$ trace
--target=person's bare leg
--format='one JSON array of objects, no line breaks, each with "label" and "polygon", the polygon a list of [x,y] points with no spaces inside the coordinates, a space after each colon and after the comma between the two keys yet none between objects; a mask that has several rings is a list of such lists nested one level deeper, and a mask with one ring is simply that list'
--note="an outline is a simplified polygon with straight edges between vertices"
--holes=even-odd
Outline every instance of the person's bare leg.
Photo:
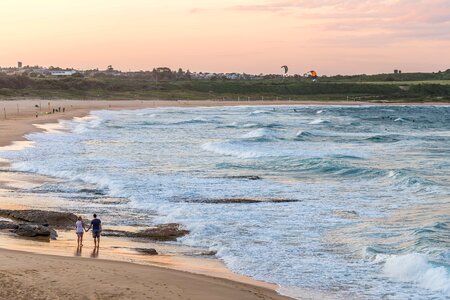
[{"label": "person's bare leg", "polygon": [[80,235],[80,246],[83,246],[83,235]]},{"label": "person's bare leg", "polygon": [[99,247],[100,241],[100,235],[97,239],[97,247]]}]

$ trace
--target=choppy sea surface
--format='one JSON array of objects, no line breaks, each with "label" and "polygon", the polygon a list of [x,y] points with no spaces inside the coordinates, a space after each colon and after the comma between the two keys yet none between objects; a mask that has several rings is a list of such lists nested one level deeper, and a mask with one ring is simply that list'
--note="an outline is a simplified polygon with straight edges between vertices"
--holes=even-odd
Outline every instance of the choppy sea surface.
[{"label": "choppy sea surface", "polygon": [[[67,208],[90,214],[94,210],[112,225],[147,225],[166,222],[177,222],[186,226],[192,233],[177,242],[217,251],[217,256],[233,271],[258,279],[279,284],[282,292],[294,296],[300,296],[299,288],[312,289],[341,298],[388,299],[450,299],[450,106],[265,106],[259,107],[173,108],[146,109],[133,111],[97,111],[86,117],[60,122],[59,127],[48,132],[28,134],[27,138],[34,142],[34,146],[20,151],[0,151],[0,157],[12,160],[12,169],[52,176],[61,179],[35,188],[31,192],[56,194],[67,199]],[[265,200],[259,203],[222,203],[225,199],[242,199]],[[269,202],[275,199],[291,202]]]}]

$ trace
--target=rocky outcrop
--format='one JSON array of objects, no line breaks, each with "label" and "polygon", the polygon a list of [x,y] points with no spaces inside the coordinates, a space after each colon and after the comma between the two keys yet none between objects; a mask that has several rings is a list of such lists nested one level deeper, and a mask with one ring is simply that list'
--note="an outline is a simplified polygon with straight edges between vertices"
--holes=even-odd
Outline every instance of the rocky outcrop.
[{"label": "rocky outcrop", "polygon": [[224,178],[234,179],[238,179],[253,180],[259,180],[263,179],[259,176],[253,175],[242,175],[238,176],[228,176]]},{"label": "rocky outcrop", "polygon": [[153,248],[136,248],[136,251],[143,254],[150,255],[158,255],[158,252]]},{"label": "rocky outcrop", "polygon": [[18,225],[12,222],[2,221],[0,221],[0,230],[14,230],[18,228]]},{"label": "rocky outcrop", "polygon": [[101,233],[102,236],[113,237],[135,237],[135,234],[137,233],[127,231],[110,229],[103,229]]},{"label": "rocky outcrop", "polygon": [[205,251],[193,253],[193,255],[204,256],[215,256],[217,253],[217,251],[211,250],[209,251]]},{"label": "rocky outcrop", "polygon": [[47,237],[51,239],[55,239],[57,238],[57,234],[55,230],[50,228],[47,226],[35,224],[19,224],[17,228],[14,231],[17,235],[27,237]]},{"label": "rocky outcrop", "polygon": [[37,210],[0,210],[0,216],[6,217],[17,220],[24,221],[36,224],[47,224],[50,226],[58,228],[69,228],[73,227],[77,219],[76,215],[72,213],[62,212],[49,211]]},{"label": "rocky outcrop", "polygon": [[102,233],[103,236],[125,237],[138,238],[142,238],[160,241],[174,241],[178,238],[186,235],[190,232],[187,230],[182,228],[180,224],[172,223],[167,224],[162,224],[137,232],[133,232],[118,230],[103,230]]},{"label": "rocky outcrop", "polygon": [[236,204],[243,203],[241,204],[256,203],[282,203],[295,202],[299,202],[302,200],[290,199],[286,199],[266,198],[225,198],[221,199],[205,199],[193,200],[189,199],[184,202],[194,203],[198,203],[219,204]]},{"label": "rocky outcrop", "polygon": [[175,241],[179,237],[186,236],[189,232],[188,230],[182,229],[180,224],[172,223],[168,224],[161,224],[151,228],[143,230],[135,234],[137,237],[148,238],[155,240],[168,241]]},{"label": "rocky outcrop", "polygon": [[[20,236],[27,237],[46,237],[55,240],[59,234],[52,228],[72,228],[76,221],[77,217],[71,213],[37,210],[8,210],[0,209],[0,216],[13,220],[13,222],[0,221],[0,229],[8,229]],[[20,222],[29,222],[27,223],[18,223]]]},{"label": "rocky outcrop", "polygon": [[[0,216],[6,217],[15,220],[30,222],[27,224],[15,224],[12,222],[0,222],[0,229],[7,229],[14,230],[15,233],[21,236],[33,237],[46,236],[56,240],[57,232],[51,228],[73,228],[78,216],[71,213],[63,212],[46,211],[38,210],[0,210]],[[172,223],[167,224],[162,224],[137,232],[131,232],[119,230],[103,230],[101,234],[105,236],[126,237],[142,238],[160,241],[174,241],[178,238],[188,234],[188,230],[182,228],[180,224]]]}]

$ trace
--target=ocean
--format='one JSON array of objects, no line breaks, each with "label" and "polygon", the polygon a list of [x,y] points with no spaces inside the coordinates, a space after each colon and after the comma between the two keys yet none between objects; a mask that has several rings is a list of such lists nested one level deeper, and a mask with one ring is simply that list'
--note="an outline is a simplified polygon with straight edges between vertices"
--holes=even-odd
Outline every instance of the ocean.
[{"label": "ocean", "polygon": [[67,200],[65,209],[90,214],[95,210],[108,224],[120,226],[142,226],[171,222],[181,223],[192,232],[176,243],[212,250],[232,271],[261,280],[278,284],[282,293],[298,298],[304,290],[312,290],[342,298],[387,299],[450,299],[450,106],[242,106],[205,108],[166,108],[114,111],[95,111],[86,117],[60,122],[53,130],[26,135],[35,145],[19,151],[0,151],[0,157],[11,160],[13,170],[48,175],[59,179],[34,188],[30,192],[55,194]]}]

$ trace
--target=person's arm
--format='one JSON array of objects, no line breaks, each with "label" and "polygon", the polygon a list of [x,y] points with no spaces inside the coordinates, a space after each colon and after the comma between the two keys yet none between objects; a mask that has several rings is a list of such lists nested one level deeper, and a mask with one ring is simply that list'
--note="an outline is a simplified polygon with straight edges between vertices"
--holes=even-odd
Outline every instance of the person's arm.
[{"label": "person's arm", "polygon": [[99,229],[100,233],[102,230],[102,224],[100,220]]},{"label": "person's arm", "polygon": [[91,223],[87,230],[85,231],[87,232],[91,229],[92,225],[92,221]]}]

